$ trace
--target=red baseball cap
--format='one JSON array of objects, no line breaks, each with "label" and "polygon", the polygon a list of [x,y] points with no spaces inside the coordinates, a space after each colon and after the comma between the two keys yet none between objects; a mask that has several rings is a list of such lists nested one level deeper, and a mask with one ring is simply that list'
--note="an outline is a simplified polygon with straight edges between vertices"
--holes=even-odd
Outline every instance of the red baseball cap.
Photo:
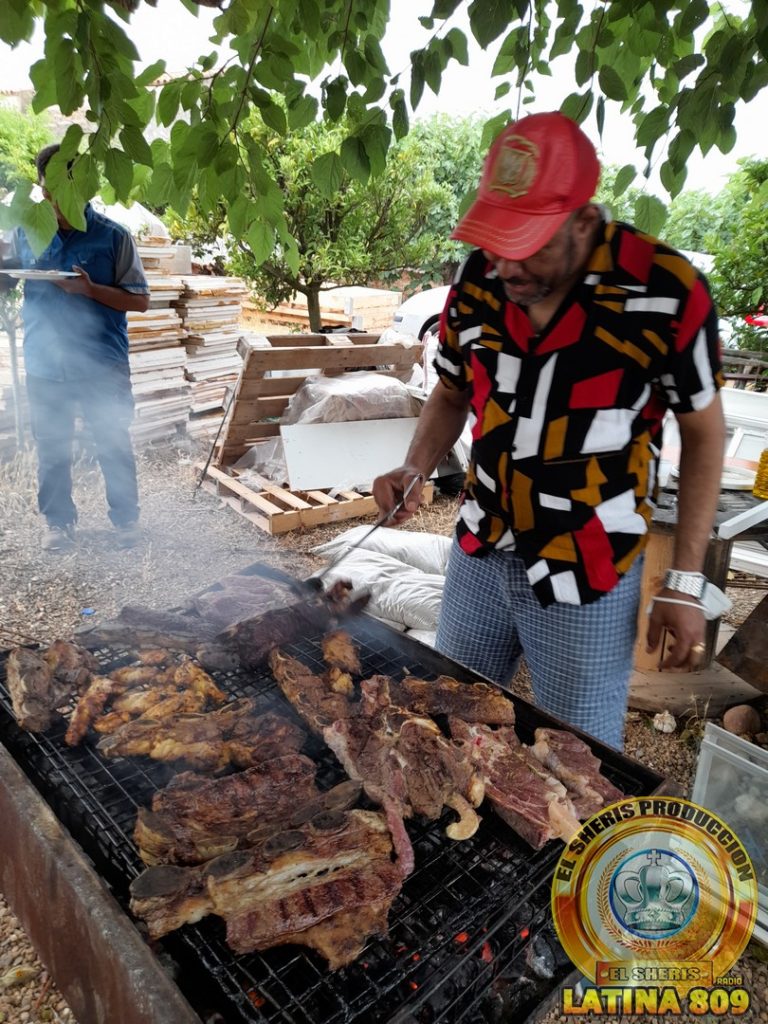
[{"label": "red baseball cap", "polygon": [[575,122],[558,112],[548,112],[528,116],[504,129],[494,142],[486,158],[476,200],[458,224],[451,237],[491,251],[496,255],[512,260],[526,260],[547,243],[574,210],[589,202],[594,195],[600,172],[600,166],[594,146]]}]

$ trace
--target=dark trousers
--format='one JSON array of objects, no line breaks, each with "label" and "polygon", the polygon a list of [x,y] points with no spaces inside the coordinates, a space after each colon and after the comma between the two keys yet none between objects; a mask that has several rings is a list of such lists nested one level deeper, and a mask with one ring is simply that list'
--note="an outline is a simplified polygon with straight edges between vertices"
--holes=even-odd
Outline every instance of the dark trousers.
[{"label": "dark trousers", "polygon": [[124,526],[137,520],[139,513],[136,469],[129,428],[133,415],[133,403],[128,368],[107,368],[97,376],[79,380],[55,381],[27,375],[26,382],[32,429],[38,452],[38,507],[50,526],[61,527],[76,523],[77,512],[72,499],[72,451],[76,414],[80,411],[94,441],[98,460],[104,477],[110,519],[115,526]]}]

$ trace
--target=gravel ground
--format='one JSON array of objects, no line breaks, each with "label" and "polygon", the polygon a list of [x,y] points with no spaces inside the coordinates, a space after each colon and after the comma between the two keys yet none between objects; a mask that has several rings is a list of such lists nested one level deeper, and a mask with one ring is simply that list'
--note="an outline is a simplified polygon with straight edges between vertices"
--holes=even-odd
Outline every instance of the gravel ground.
[{"label": "gravel ground", "polygon": [[[181,440],[177,445],[144,451],[139,462],[144,537],[136,549],[117,549],[105,511],[99,467],[85,459],[78,464],[74,490],[80,514],[77,545],[71,553],[53,555],[41,551],[42,525],[35,508],[34,457],[28,452],[0,466],[0,648],[29,640],[44,642],[70,635],[84,620],[111,618],[125,603],[142,604],[162,609],[181,603],[186,596],[257,560],[278,566],[300,577],[320,564],[309,550],[354,524],[345,523],[269,538],[205,491],[195,491],[196,473],[193,464],[206,454],[200,447]],[[72,1022],[73,1018],[4,900],[0,897],[0,1024],[37,1021]],[[626,753],[679,782],[688,794],[695,769],[702,722],[690,722],[676,734],[662,735],[653,729],[649,715],[630,713],[627,726]],[[752,993],[755,1009],[743,1020],[768,1021],[768,967],[759,948],[743,957],[736,969]],[[410,529],[450,533],[456,502],[441,496],[412,521]],[[744,619],[764,591],[739,588],[730,593],[735,605],[729,619],[735,626]],[[530,694],[524,670],[514,686],[522,696]],[[540,1018],[548,1024],[567,1018],[551,1013]],[[630,1018],[636,1023],[657,1019],[643,1016]]]}]

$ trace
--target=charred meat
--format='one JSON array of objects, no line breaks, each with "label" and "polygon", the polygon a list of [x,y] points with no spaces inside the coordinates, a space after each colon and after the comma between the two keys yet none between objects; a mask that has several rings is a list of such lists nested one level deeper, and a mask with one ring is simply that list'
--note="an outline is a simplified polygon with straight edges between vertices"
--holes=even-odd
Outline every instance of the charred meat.
[{"label": "charred meat", "polygon": [[463,744],[483,775],[486,795],[498,815],[536,850],[552,838],[557,837],[567,841],[579,828],[579,819],[564,785],[549,773],[528,747],[522,746],[513,729],[506,727],[493,728],[487,725],[467,723],[459,718],[451,717],[449,721],[452,735]]},{"label": "charred meat", "polygon": [[369,599],[369,594],[352,599],[350,584],[338,580],[328,591],[314,594],[285,607],[274,609],[263,614],[237,623],[223,632],[218,638],[221,643],[234,646],[243,664],[250,666],[261,664],[272,650],[295,640],[303,635],[333,628],[343,619],[362,611]]},{"label": "charred meat", "polygon": [[140,809],[134,836],[141,858],[148,864],[172,863],[183,864],[201,863],[236,848],[244,836],[255,829],[266,818],[278,824],[294,805],[316,798],[319,794],[314,782],[315,764],[303,755],[289,754],[226,777],[214,779],[188,772],[181,773],[153,797],[152,810]]},{"label": "charred meat", "polygon": [[417,714],[424,715],[442,714],[455,716],[469,722],[505,725],[512,725],[515,719],[513,702],[496,688],[484,683],[465,683],[447,676],[441,676],[432,682],[408,676],[400,682],[393,681],[391,685],[392,702]]},{"label": "charred meat", "polygon": [[68,641],[56,640],[48,648],[37,651],[22,647],[13,649],[9,654],[6,667],[7,682],[15,715],[20,726],[30,732],[41,732],[49,729],[58,717],[57,709],[65,705],[70,698],[86,688],[97,668],[97,664],[88,651]]},{"label": "charred meat", "polygon": [[152,939],[212,912],[226,920],[228,943],[238,954],[289,943],[300,943],[321,952],[333,970],[351,962],[360,954],[370,934],[386,934],[388,910],[401,887],[404,872],[399,862],[393,860],[393,844],[385,819],[378,813],[357,810],[321,814],[299,828],[277,834],[253,850],[230,853],[197,868],[150,867],[131,886],[131,910],[146,921]]},{"label": "charred meat", "polygon": [[305,664],[274,649],[269,656],[269,664],[281,690],[286,698],[307,723],[313,731],[322,734],[323,729],[335,722],[349,717],[355,713],[355,707],[344,694],[333,690],[328,679],[314,674]]}]

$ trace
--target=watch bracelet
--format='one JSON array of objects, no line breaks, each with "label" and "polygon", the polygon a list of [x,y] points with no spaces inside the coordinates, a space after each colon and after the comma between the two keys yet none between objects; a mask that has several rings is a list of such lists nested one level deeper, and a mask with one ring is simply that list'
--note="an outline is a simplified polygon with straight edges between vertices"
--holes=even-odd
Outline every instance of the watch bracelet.
[{"label": "watch bracelet", "polygon": [[698,599],[702,597],[707,578],[702,574],[671,569],[664,574],[663,588],[690,595]]}]

